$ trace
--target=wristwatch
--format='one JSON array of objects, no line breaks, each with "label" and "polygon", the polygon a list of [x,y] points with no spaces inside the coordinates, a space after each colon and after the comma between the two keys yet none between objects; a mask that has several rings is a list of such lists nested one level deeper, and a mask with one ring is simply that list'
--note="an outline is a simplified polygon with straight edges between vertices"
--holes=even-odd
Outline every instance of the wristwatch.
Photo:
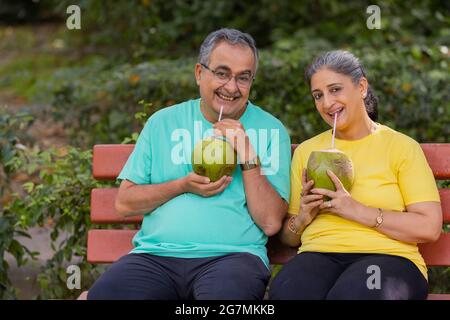
[{"label": "wristwatch", "polygon": [[255,156],[257,157],[251,160],[248,160],[243,163],[240,164],[241,170],[244,171],[252,169],[257,167],[261,165],[260,161],[259,156]]},{"label": "wristwatch", "polygon": [[379,214],[376,218],[376,223],[374,227],[374,228],[378,228],[383,222],[383,213],[381,209],[379,208],[378,207]]}]

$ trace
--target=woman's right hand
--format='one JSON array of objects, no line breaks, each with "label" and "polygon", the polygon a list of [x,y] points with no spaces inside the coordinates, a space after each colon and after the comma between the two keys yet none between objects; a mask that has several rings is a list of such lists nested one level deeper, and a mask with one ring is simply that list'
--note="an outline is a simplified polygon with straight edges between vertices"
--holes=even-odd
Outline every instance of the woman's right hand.
[{"label": "woman's right hand", "polygon": [[310,224],[317,215],[320,210],[320,206],[324,201],[322,195],[312,194],[310,192],[314,185],[314,181],[312,180],[307,181],[307,176],[306,169],[303,169],[302,174],[302,190],[300,202],[300,209],[299,213],[296,218],[302,224],[306,226]]}]

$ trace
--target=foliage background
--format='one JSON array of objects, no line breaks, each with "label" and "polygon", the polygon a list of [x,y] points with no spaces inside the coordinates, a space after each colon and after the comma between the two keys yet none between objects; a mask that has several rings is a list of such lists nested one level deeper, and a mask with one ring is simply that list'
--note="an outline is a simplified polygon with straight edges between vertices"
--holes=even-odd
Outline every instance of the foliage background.
[{"label": "foliage background", "polygon": [[[37,280],[41,289],[37,298],[75,298],[80,291],[67,291],[65,267],[70,261],[77,261],[83,273],[83,289],[88,288],[104,267],[90,266],[84,261],[86,232],[89,227],[89,190],[100,183],[92,180],[90,172],[90,151],[94,143],[117,143],[134,140],[146,118],[159,109],[198,96],[193,70],[199,45],[208,33],[221,27],[237,28],[254,35],[261,52],[260,67],[251,94],[252,101],[278,117],[288,127],[293,143],[298,143],[326,129],[315,110],[302,75],[305,68],[319,52],[338,48],[350,50],[361,58],[367,69],[369,81],[379,98],[379,121],[407,134],[421,142],[450,142],[449,68],[450,10],[448,1],[427,0],[406,2],[389,0],[376,1],[381,10],[381,30],[368,30],[366,9],[373,2],[352,0],[344,2],[331,0],[309,1],[266,0],[244,1],[231,0],[191,1],[136,0],[128,1],[61,0],[25,1],[0,0],[0,94],[18,96],[24,101],[19,108],[6,106],[0,110],[0,244],[0,298],[16,298],[18,293],[9,282],[5,254],[12,254],[22,266],[38,256],[17,240],[26,235],[29,228],[52,222],[52,243],[56,252],[42,269]],[[65,147],[49,148],[27,130],[42,118],[64,126]],[[450,292],[450,268],[432,268],[430,282],[433,292]],[[78,3],[82,12],[81,31],[65,29],[66,7]],[[27,174],[28,180],[19,188],[10,188],[20,174]],[[51,26],[44,34],[33,30],[40,25]],[[68,234],[64,241],[57,241],[60,233]]]}]

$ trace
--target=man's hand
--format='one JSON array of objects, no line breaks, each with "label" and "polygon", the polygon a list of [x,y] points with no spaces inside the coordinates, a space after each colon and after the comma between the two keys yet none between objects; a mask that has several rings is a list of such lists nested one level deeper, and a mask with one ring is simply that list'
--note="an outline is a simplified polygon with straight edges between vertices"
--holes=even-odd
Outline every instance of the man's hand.
[{"label": "man's hand", "polygon": [[215,135],[223,136],[227,139],[236,151],[242,163],[243,162],[253,160],[257,155],[251,144],[243,126],[240,121],[232,119],[223,119],[213,125]]},{"label": "man's hand", "polygon": [[226,175],[221,178],[215,182],[210,182],[209,178],[197,174],[191,171],[188,175],[181,179],[181,185],[184,192],[194,193],[203,197],[210,197],[220,193],[231,183],[232,177]]}]

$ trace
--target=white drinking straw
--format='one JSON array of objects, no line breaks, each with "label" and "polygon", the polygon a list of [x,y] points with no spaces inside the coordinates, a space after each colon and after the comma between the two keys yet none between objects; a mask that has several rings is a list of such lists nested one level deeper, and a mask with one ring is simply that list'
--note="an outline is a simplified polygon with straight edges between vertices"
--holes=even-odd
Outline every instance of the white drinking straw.
[{"label": "white drinking straw", "polygon": [[332,136],[332,149],[334,149],[334,143],[336,128],[337,112],[334,115],[333,133]]},{"label": "white drinking straw", "polygon": [[223,109],[223,105],[221,105],[220,110],[218,121],[220,122],[221,120]]}]

